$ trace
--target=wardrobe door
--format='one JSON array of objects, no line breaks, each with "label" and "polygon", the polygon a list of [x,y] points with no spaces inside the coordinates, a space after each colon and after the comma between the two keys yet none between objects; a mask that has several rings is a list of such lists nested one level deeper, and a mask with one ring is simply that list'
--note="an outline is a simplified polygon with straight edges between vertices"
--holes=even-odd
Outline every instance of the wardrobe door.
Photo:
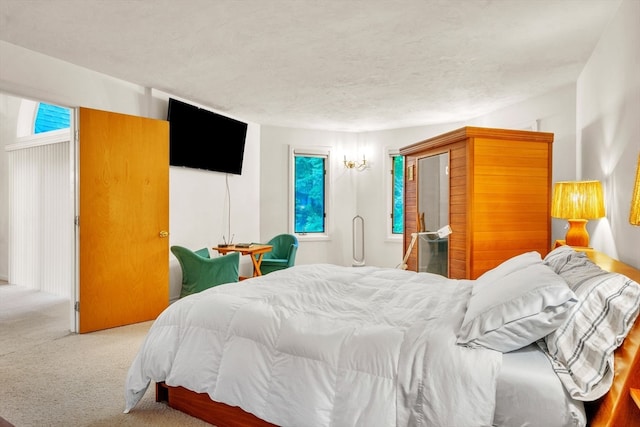
[{"label": "wardrobe door", "polygon": [[447,277],[449,270],[448,266],[449,262],[448,252],[449,242],[448,236],[440,237],[436,234],[437,230],[449,225],[449,152],[419,158],[417,164],[418,188],[418,238],[417,243],[418,249],[417,272],[427,272],[439,274]]}]

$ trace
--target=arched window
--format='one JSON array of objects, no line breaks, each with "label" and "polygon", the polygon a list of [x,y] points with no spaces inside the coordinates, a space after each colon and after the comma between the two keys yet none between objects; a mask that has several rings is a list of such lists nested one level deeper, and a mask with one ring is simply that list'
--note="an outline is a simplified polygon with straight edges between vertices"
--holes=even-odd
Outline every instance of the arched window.
[{"label": "arched window", "polygon": [[34,123],[34,128],[33,133],[36,134],[61,129],[70,128],[70,110],[66,108],[44,103],[39,103]]}]

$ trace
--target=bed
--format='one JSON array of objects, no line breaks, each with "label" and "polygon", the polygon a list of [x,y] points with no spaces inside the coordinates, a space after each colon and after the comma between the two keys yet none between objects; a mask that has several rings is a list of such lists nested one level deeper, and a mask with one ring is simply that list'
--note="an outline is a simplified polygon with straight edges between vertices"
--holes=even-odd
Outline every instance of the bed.
[{"label": "bed", "polygon": [[218,286],[179,300],[166,309],[153,324],[129,370],[125,387],[125,412],[135,411],[135,405],[154,383],[157,400],[218,426],[517,426],[640,425],[640,411],[630,396],[630,389],[640,387],[640,327],[635,323],[640,305],[640,272],[601,254],[577,252],[565,245],[542,257],[535,251],[514,257],[475,280],[454,280],[433,274],[372,267],[344,267],[325,264],[301,265],[237,283]]}]

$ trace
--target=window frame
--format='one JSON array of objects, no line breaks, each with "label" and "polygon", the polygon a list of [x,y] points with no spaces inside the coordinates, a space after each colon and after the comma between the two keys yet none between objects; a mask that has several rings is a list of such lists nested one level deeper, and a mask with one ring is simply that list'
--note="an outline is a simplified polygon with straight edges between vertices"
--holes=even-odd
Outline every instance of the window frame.
[{"label": "window frame", "polygon": [[[385,165],[386,177],[385,181],[386,185],[385,209],[386,213],[385,230],[386,240],[395,242],[403,240],[404,236],[404,220],[403,223],[403,233],[393,233],[393,212],[394,190],[394,180],[393,169],[394,165],[393,158],[397,156],[403,157],[405,156],[401,156],[398,148],[386,148]],[[404,213],[404,201],[405,187],[403,182],[402,197],[403,211]],[[404,174],[404,160],[403,162],[403,176]]]},{"label": "window frame", "polygon": [[[306,241],[314,241],[329,240],[330,236],[329,232],[331,222],[330,207],[330,185],[331,181],[330,177],[331,171],[331,151],[329,147],[317,146],[301,146],[289,145],[289,207],[288,209],[289,219],[288,223],[289,233],[297,236],[299,240]],[[296,156],[321,157],[325,159],[324,172],[324,232],[320,233],[295,233],[295,160]]]}]

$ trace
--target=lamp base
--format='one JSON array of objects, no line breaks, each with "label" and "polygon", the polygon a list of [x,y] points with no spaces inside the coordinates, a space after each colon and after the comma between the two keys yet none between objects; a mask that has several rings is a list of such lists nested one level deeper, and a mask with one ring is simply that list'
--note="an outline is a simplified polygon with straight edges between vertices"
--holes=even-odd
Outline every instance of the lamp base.
[{"label": "lamp base", "polygon": [[566,234],[565,239],[568,246],[589,247],[589,235],[586,229],[586,225],[588,221],[583,219],[568,219],[569,229]]}]

